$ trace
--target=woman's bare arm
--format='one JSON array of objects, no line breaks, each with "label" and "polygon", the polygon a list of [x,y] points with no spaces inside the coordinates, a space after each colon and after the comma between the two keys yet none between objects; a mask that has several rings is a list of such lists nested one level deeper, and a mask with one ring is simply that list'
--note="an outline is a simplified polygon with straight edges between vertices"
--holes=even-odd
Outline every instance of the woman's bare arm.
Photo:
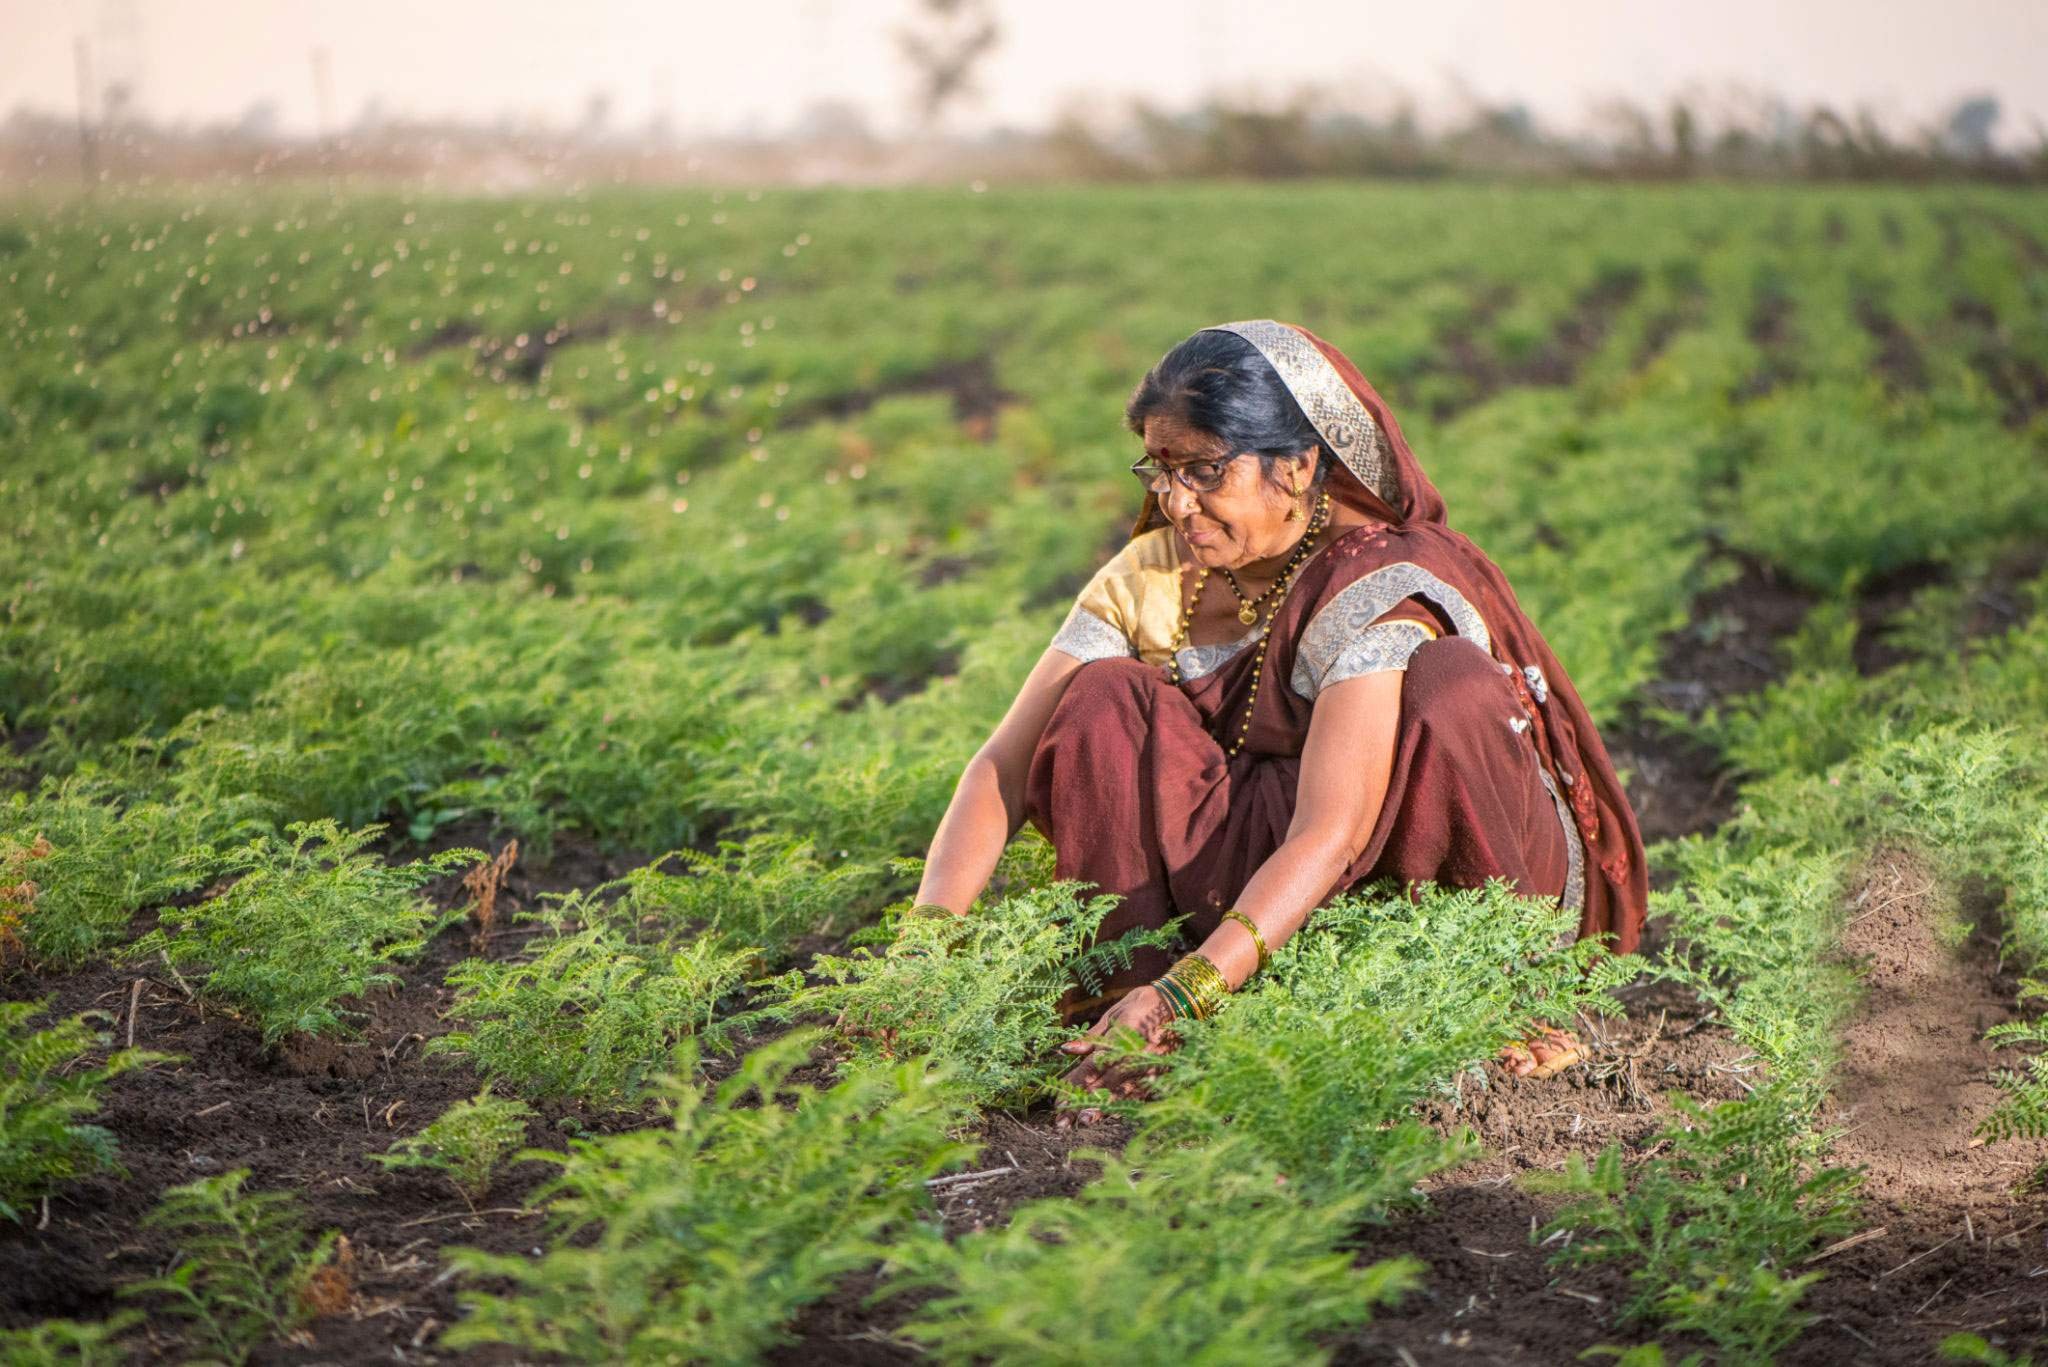
[{"label": "woman's bare arm", "polygon": [[[1299,929],[1369,842],[1390,784],[1405,673],[1380,671],[1335,683],[1318,694],[1302,755],[1293,819],[1284,841],[1256,870],[1234,904],[1259,926],[1269,949],[1276,949]],[[1157,989],[1147,984],[1114,1002],[1085,1036],[1061,1047],[1080,1059],[1062,1081],[1083,1090],[1106,1086],[1121,1096],[1137,1096],[1139,1083],[1119,1064],[1099,1065],[1092,1056],[1098,1037],[1123,1024],[1146,1036],[1149,1053],[1165,1053],[1170,1008]],[[1199,947],[1234,991],[1257,970],[1258,953],[1250,933],[1233,919],[1222,923]],[[1098,1120],[1100,1110],[1090,1107],[1056,1117],[1056,1128]]]},{"label": "woman's bare arm", "polygon": [[[1286,839],[1250,878],[1234,905],[1258,924],[1270,950],[1276,948],[1297,931],[1367,845],[1385,799],[1393,765],[1404,672],[1388,670],[1357,676],[1329,686],[1318,695],[1303,749],[1293,818]],[[1200,947],[1234,990],[1256,971],[1259,956],[1249,932],[1233,920],[1224,922]]]},{"label": "woman's bare arm", "polygon": [[1025,788],[1030,763],[1048,720],[1081,660],[1049,646],[1034,666],[1002,720],[966,766],[928,852],[917,902],[936,904],[963,915],[983,890],[1009,841],[1026,821]]}]

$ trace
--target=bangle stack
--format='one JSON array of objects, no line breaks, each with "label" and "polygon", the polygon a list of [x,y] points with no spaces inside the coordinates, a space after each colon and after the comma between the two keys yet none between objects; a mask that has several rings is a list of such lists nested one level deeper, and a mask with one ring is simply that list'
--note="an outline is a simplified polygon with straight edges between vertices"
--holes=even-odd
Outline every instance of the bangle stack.
[{"label": "bangle stack", "polygon": [[1229,993],[1229,987],[1220,970],[1201,953],[1192,953],[1183,957],[1152,983],[1176,1018],[1206,1019],[1214,1014]]},{"label": "bangle stack", "polygon": [[[913,920],[941,920],[952,923],[956,930],[964,925],[966,917],[957,915],[948,908],[936,903],[917,903],[901,913],[898,919],[899,934],[898,945],[903,946],[900,930],[901,926]],[[927,952],[926,947],[920,944],[900,949],[903,953],[922,954]]]},{"label": "bangle stack", "polygon": [[1233,907],[1223,913],[1221,920],[1236,920],[1250,935],[1257,950],[1257,966],[1259,971],[1264,971],[1270,961],[1271,955],[1263,935],[1254,921],[1246,914]]}]

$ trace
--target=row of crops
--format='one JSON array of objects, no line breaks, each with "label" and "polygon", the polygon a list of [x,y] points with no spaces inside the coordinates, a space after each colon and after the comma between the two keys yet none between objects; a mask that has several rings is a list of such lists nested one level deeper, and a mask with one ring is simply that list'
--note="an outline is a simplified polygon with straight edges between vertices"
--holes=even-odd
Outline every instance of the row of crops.
[{"label": "row of crops", "polygon": [[[1085,191],[596,193],[546,201],[204,196],[16,206],[0,216],[0,459],[4,806],[0,806],[0,1258],[91,1242],[95,1211],[147,1209],[141,1242],[107,1250],[96,1271],[0,1302],[10,1362],[274,1352],[364,1302],[351,1288],[420,1232],[330,1220],[259,1136],[208,1139],[220,1170],[177,1182],[95,1114],[133,1087],[274,1074],[313,1042],[374,1054],[385,999],[430,1000],[436,1023],[384,1073],[457,1078],[463,1098],[351,1139],[356,1185],[433,1173],[475,1229],[545,1211],[508,1240],[451,1238],[417,1256],[462,1287],[461,1318],[392,1342],[440,1355],[493,1344],[574,1361],[745,1361],[767,1356],[826,1297],[872,1290],[883,1340],[950,1360],[1320,1361],[1428,1275],[1418,1259],[1354,1257],[1353,1232],[1417,1207],[1418,1184],[1473,1155],[1474,1136],[1421,1123],[1417,1102],[1457,1095],[1516,1026],[1602,1010],[1644,976],[1684,986],[1765,1066],[1743,1099],[1689,1108],[1648,1159],[1611,1151],[1547,1176],[1557,1260],[1623,1268],[1630,1292],[1593,1330],[1611,1344],[1770,1362],[1810,1328],[1811,1256],[1860,1227],[1857,1186],[1823,1117],[1858,984],[1838,949],[1846,890],[1881,851],[1917,850],[1952,896],[1990,896],[2009,961],[2032,973],[2048,958],[2048,436],[2048,205],[1995,191],[1214,186]],[[937,1218],[933,1193],[997,1159],[974,1142],[992,1114],[1034,1115],[1061,1071],[1059,997],[1116,961],[1091,935],[1109,903],[1051,879],[1050,851],[1027,830],[963,926],[896,921],[957,774],[1136,509],[1120,403],[1147,364],[1197,326],[1264,315],[1303,322],[1345,349],[1389,399],[1461,527],[1502,564],[1604,727],[1629,716],[1706,746],[1741,786],[1732,820],[1653,848],[1661,947],[1628,960],[1550,949],[1563,920],[1498,888],[1340,898],[1184,1048],[1073,1184],[966,1234]],[[1668,638],[1747,565],[1811,600],[1760,689],[1705,709],[1661,706]],[[232,1065],[133,1038],[145,990],[179,1019],[229,1021]],[[511,838],[529,869],[601,857],[624,873],[570,880],[492,924]],[[2048,1071],[2013,1072],[1984,1138],[2048,1135]]]}]

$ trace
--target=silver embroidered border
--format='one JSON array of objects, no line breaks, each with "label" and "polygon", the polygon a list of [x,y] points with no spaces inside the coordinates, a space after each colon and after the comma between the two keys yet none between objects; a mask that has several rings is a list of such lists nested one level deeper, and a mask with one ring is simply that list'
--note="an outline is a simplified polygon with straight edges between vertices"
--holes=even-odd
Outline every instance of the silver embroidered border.
[{"label": "silver embroidered border", "polygon": [[1233,641],[1183,647],[1175,653],[1183,682],[1191,681],[1214,671],[1256,640],[1261,627],[1255,625],[1249,632]]},{"label": "silver embroidered border", "polygon": [[1404,598],[1420,594],[1438,604],[1450,618],[1457,634],[1490,653],[1490,634],[1482,617],[1463,595],[1440,578],[1412,562],[1396,562],[1364,575],[1344,588],[1320,608],[1301,637],[1290,682],[1297,695],[1311,699],[1339,655],[1384,613]]},{"label": "silver embroidered border", "polygon": [[[1583,842],[1572,818],[1571,812],[1557,785],[1543,766],[1539,757],[1535,760],[1539,777],[1552,799],[1567,838],[1568,868],[1566,882],[1560,897],[1560,906],[1583,912],[1585,901],[1585,856]],[[1575,925],[1565,933],[1560,942],[1568,943],[1577,938],[1578,929]]]},{"label": "silver embroidered border", "polygon": [[1392,506],[1399,507],[1398,479],[1376,421],[1323,353],[1294,328],[1272,319],[1238,321],[1203,329],[1230,332],[1255,345],[1286,385],[1293,397],[1337,457],[1372,491]]},{"label": "silver embroidered border", "polygon": [[1051,646],[1085,663],[1096,659],[1134,656],[1137,652],[1125,634],[1112,624],[1076,603],[1050,642]]},{"label": "silver embroidered border", "polygon": [[1311,680],[1314,692],[1303,695],[1311,701],[1323,690],[1346,679],[1382,671],[1405,671],[1413,652],[1433,636],[1428,629],[1412,621],[1395,621],[1371,626],[1343,648],[1319,677]]}]

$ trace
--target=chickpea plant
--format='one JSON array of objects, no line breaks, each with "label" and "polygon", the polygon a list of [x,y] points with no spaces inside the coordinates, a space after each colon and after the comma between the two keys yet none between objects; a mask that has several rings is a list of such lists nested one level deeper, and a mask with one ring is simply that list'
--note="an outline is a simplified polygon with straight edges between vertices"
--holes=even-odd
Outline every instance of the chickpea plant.
[{"label": "chickpea plant", "polygon": [[438,929],[463,915],[460,910],[443,913],[412,891],[433,878],[487,858],[478,849],[453,849],[397,867],[363,851],[383,827],[374,825],[350,832],[325,819],[288,825],[286,839],[267,834],[219,857],[216,871],[241,875],[226,892],[193,907],[165,907],[158,927],[131,948],[136,959],[161,954],[175,969],[202,973],[201,992],[257,1026],[266,1045],[274,1046],[290,1033],[346,1033],[351,1029],[344,1000],[399,981],[391,967],[418,952]]},{"label": "chickpea plant", "polygon": [[441,1337],[449,1349],[497,1342],[578,1362],[751,1362],[787,1336],[783,1327],[799,1307],[829,1292],[847,1274],[884,1258],[890,1239],[937,1237],[917,1222],[930,1208],[923,1181],[973,1152],[949,1136],[969,1118],[963,1096],[940,1073],[918,1062],[858,1071],[827,1091],[791,1081],[791,1071],[808,1060],[818,1032],[800,1029],[751,1051],[731,1075],[703,1090],[687,1080],[697,1072],[697,1041],[684,1040],[657,1092],[668,1124],[571,1142],[568,1152],[527,1154],[561,1169],[532,1199],[549,1217],[554,1240],[540,1258],[464,1248],[448,1249],[449,1262],[463,1273],[510,1289],[464,1292],[465,1318]]},{"label": "chickpea plant", "polygon": [[320,1308],[322,1273],[330,1280],[336,1267],[337,1233],[331,1230],[312,1238],[306,1233],[296,1197],[287,1192],[257,1192],[244,1189],[250,1170],[243,1168],[168,1189],[141,1223],[170,1237],[178,1249],[177,1260],[166,1273],[120,1288],[122,1296],[157,1297],[163,1311],[191,1322],[190,1345],[228,1363],[241,1363],[256,1346],[301,1324]]},{"label": "chickpea plant", "polygon": [[114,1053],[95,1066],[87,1060],[110,1039],[90,1023],[98,1013],[82,1013],[36,1031],[28,1024],[48,1007],[45,1000],[0,1003],[0,1216],[21,1223],[29,1204],[69,1180],[102,1171],[119,1171],[113,1134],[84,1120],[99,1109],[101,1087],[115,1076],[170,1056],[132,1048]]},{"label": "chickpea plant", "polygon": [[464,1055],[480,1073],[531,1099],[573,1099],[601,1109],[637,1106],[677,1041],[709,1025],[718,1003],[741,986],[760,964],[757,949],[729,944],[719,935],[704,935],[675,948],[640,944],[613,922],[602,920],[576,931],[548,937],[530,957],[512,963],[474,957],[456,966],[446,978],[457,995],[448,1013],[458,1028],[429,1042],[427,1052]]},{"label": "chickpea plant", "polygon": [[1179,920],[1091,946],[1090,939],[1119,898],[1105,894],[1082,900],[1083,883],[1068,881],[1010,896],[953,921],[929,916],[903,921],[897,941],[879,953],[865,946],[846,956],[818,955],[809,972],[826,980],[814,985],[800,969],[756,983],[763,1005],[717,1022],[709,1037],[718,1044],[762,1022],[814,1017],[830,1018],[847,1069],[910,1056],[925,1056],[956,1069],[961,1084],[983,1105],[1020,1105],[1044,1091],[1073,1061],[1055,1048],[1075,1033],[1062,1019],[1057,1004],[1072,990],[1099,993],[1107,975],[1130,964],[1132,952],[1145,945],[1168,949],[1178,943]]},{"label": "chickpea plant", "polygon": [[473,1209],[483,1196],[503,1159],[523,1143],[532,1109],[518,1100],[492,1096],[488,1084],[476,1097],[454,1104],[417,1134],[397,1141],[388,1151],[369,1157],[387,1169],[420,1168],[442,1173]]}]

